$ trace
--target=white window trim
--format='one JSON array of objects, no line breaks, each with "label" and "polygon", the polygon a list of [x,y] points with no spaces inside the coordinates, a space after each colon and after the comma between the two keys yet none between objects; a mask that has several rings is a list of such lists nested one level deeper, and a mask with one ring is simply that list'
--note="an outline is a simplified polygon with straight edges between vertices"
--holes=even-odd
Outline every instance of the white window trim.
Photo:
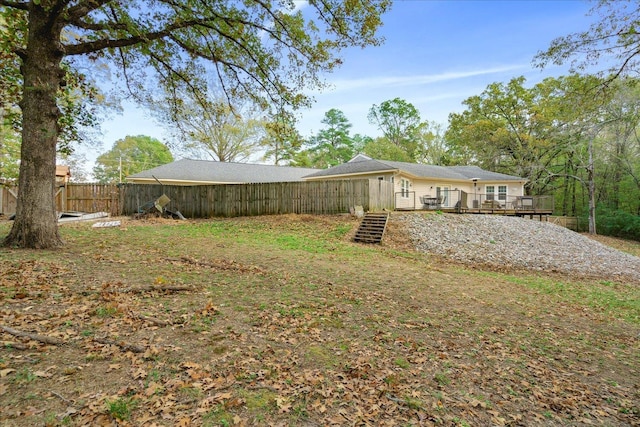
[{"label": "white window trim", "polygon": [[[506,202],[508,198],[508,186],[506,185],[497,185],[498,193],[497,191],[498,196],[498,200],[501,201]],[[500,191],[500,187],[504,187],[505,190],[502,194]],[[500,196],[502,195],[503,197]]]},{"label": "white window trim", "polygon": [[[508,199],[508,185],[499,184],[497,185],[485,185],[485,194],[486,200],[496,200],[500,202],[506,202]],[[500,192],[500,187],[504,187],[505,192]],[[490,187],[493,191],[488,191]]]},{"label": "white window trim", "polygon": [[407,199],[409,198],[409,194],[410,190],[409,189],[411,185],[410,181],[408,179],[402,178],[401,179],[400,183],[401,193],[401,197]]}]

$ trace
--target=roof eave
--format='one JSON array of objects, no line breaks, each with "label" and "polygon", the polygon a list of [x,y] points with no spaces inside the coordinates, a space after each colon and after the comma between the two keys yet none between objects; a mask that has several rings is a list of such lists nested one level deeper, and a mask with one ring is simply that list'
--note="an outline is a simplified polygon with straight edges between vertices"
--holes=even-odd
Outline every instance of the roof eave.
[{"label": "roof eave", "polygon": [[388,170],[381,170],[371,171],[352,173],[347,173],[331,175],[325,175],[313,177],[303,177],[302,179],[306,181],[309,180],[320,180],[330,178],[351,177],[355,176],[368,175],[386,173],[397,173],[399,169],[392,169]]},{"label": "roof eave", "polygon": [[245,182],[214,181],[208,181],[186,180],[167,178],[158,178],[157,180],[153,178],[147,178],[139,177],[133,178],[127,177],[126,181],[133,183],[158,183],[158,181],[162,184],[166,184],[168,185],[172,183],[199,185],[226,184],[244,184]]}]

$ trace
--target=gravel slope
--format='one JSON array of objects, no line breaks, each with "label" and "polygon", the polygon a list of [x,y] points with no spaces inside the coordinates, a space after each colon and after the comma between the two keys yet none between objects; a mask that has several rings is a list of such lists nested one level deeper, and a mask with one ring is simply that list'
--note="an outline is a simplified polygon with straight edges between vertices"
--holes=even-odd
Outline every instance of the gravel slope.
[{"label": "gravel slope", "polygon": [[486,215],[427,214],[412,214],[400,214],[397,219],[406,225],[417,250],[428,253],[436,254],[455,261],[472,264],[483,264],[492,266],[557,272],[585,276],[600,277],[608,280],[640,282],[640,258],[630,255],[607,246],[558,225],[514,217]]}]

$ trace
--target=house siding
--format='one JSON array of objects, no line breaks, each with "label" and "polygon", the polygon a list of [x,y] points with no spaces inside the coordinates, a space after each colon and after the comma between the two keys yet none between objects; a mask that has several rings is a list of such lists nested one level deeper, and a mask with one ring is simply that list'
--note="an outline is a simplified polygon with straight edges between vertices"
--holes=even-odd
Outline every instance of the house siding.
[{"label": "house siding", "polygon": [[[394,190],[397,209],[410,209],[414,208],[418,209],[422,208],[422,197],[432,197],[445,196],[445,187],[449,189],[445,198],[443,207],[454,208],[460,199],[462,190],[468,194],[468,207],[472,208],[472,201],[477,198],[479,202],[486,199],[486,186],[495,186],[496,199],[498,194],[498,187],[503,185],[507,187],[507,200],[513,200],[518,196],[524,196],[524,186],[522,182],[504,181],[486,181],[479,182],[475,190],[473,184],[466,181],[462,181],[438,179],[423,179],[412,177],[402,173],[397,173],[394,179]],[[410,182],[409,197],[401,197],[402,189],[401,184],[403,178]],[[438,194],[438,188],[440,188],[440,194]]]}]

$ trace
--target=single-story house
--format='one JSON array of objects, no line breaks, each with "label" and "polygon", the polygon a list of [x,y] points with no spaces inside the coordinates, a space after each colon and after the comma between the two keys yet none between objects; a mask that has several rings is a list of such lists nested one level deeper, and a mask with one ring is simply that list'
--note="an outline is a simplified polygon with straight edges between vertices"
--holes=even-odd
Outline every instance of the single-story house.
[{"label": "single-story house", "polygon": [[373,159],[364,155],[360,154],[346,163],[310,174],[304,177],[305,181],[335,179],[376,179],[380,181],[393,183],[394,187],[396,209],[442,208],[455,208],[460,206],[464,209],[504,209],[519,208],[518,204],[529,201],[525,196],[524,190],[525,178],[487,171],[475,166],[439,166]]},{"label": "single-story house", "polygon": [[128,182],[144,184],[156,184],[159,180],[162,184],[171,185],[197,185],[220,184],[235,184],[303,181],[303,177],[315,173],[319,169],[304,168],[270,165],[183,159],[125,177]]},{"label": "single-story house", "polygon": [[394,205],[396,209],[488,209],[525,209],[534,207],[534,199],[524,195],[525,178],[487,171],[475,166],[439,166],[373,159],[360,154],[346,163],[321,170],[317,169],[255,164],[183,159],[126,177],[127,182],[146,184],[186,185],[231,184],[315,181],[354,179],[373,179],[393,185]]}]

